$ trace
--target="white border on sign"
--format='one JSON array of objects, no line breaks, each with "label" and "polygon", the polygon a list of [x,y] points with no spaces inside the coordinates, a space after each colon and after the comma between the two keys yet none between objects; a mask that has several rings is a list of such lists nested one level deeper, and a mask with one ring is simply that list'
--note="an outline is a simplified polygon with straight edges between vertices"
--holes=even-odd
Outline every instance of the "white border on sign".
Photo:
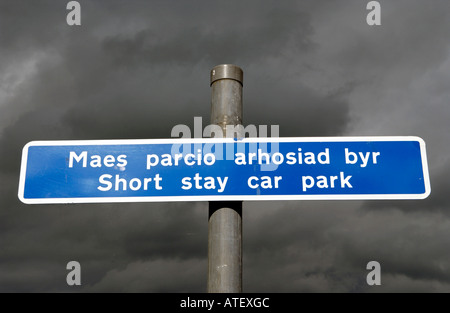
[{"label": "white border on sign", "polygon": [[[384,136],[370,137],[363,136],[359,137],[288,137],[276,138],[272,137],[266,138],[246,138],[239,140],[231,138],[202,138],[158,139],[130,139],[108,140],[80,140],[58,141],[32,141],[25,145],[23,149],[21,167],[18,196],[21,201],[26,204],[63,204],[86,203],[111,203],[144,202],[171,202],[194,201],[252,201],[275,200],[394,200],[404,199],[402,200],[425,199],[430,195],[431,189],[425,143],[422,138],[415,136]],[[366,142],[389,141],[419,141],[422,163],[423,174],[425,186],[425,193],[419,194],[356,194],[334,195],[257,195],[231,196],[227,195],[207,196],[169,196],[133,197],[106,197],[84,198],[60,198],[28,199],[24,198],[24,193],[28,152],[29,147],[34,146],[66,146],[111,145],[161,144],[175,144],[232,143],[237,141],[251,143],[294,142]]]}]

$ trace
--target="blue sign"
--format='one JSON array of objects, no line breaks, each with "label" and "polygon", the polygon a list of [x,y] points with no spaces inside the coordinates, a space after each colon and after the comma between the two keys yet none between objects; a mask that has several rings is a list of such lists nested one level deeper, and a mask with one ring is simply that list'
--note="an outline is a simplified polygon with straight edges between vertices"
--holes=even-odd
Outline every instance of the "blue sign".
[{"label": "blue sign", "polygon": [[30,204],[43,203],[79,203],[241,200],[399,199],[425,199],[431,192],[424,140],[416,137],[312,137],[308,138],[247,138],[242,140],[228,139],[164,139],[142,140],[68,141],[51,141],[31,142],[24,147],[19,188],[19,197],[22,202]]}]

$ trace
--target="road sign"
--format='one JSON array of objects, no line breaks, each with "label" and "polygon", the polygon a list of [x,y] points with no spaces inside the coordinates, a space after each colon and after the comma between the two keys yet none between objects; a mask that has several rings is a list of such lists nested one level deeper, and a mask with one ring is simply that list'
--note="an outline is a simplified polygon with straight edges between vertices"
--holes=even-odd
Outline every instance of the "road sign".
[{"label": "road sign", "polygon": [[31,142],[24,147],[19,188],[19,197],[22,202],[30,204],[43,203],[79,203],[241,200],[279,200],[372,199],[424,199],[431,193],[424,140],[417,137],[312,137],[308,138],[247,138],[242,140],[228,139],[169,139],[135,140],[73,141],[51,141]]}]

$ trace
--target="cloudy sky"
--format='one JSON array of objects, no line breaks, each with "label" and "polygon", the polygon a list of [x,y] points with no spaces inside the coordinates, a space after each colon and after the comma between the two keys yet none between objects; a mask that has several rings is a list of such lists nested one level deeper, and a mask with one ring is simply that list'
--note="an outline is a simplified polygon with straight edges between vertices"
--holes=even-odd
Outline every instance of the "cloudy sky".
[{"label": "cloudy sky", "polygon": [[[399,0],[381,1],[381,26],[369,26],[366,22],[366,1],[270,1],[266,0],[188,1],[81,1],[81,26],[67,26],[67,1],[0,0],[0,292],[51,292],[68,291],[91,292],[206,292],[207,266],[208,208],[206,202],[60,205],[24,205],[18,199],[17,194],[22,146],[33,140],[168,138],[174,125],[181,124],[192,126],[196,115],[209,121],[210,107],[209,71],[217,64],[232,63],[244,69],[244,124],[279,125],[281,136],[352,136],[367,135],[420,136],[426,141],[432,191],[429,199],[412,201],[284,201],[244,203],[243,290],[249,292],[450,292],[450,199],[445,197],[450,188],[450,5],[448,0]],[[66,264],[73,260],[81,262],[82,287],[68,287],[66,283]],[[371,287],[366,284],[366,265],[370,260],[381,263],[381,286]]]}]

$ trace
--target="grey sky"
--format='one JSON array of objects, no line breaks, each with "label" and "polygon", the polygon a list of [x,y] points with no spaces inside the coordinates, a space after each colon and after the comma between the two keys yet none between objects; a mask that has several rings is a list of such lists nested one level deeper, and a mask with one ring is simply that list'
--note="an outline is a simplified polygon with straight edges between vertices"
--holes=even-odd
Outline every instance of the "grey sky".
[{"label": "grey sky", "polygon": [[[382,26],[366,25],[366,1],[137,1],[81,1],[82,26],[70,28],[66,23],[66,1],[0,1],[0,291],[147,291],[152,292],[205,291],[207,267],[207,203],[191,203],[52,205],[29,206],[20,203],[17,194],[21,149],[30,140],[168,138],[173,125],[182,124],[192,125],[195,115],[209,122],[210,106],[209,70],[217,64],[233,63],[244,69],[244,124],[279,124],[281,136],[400,135],[419,136],[426,140],[432,192],[428,199],[419,201],[308,201],[244,202],[244,292],[369,292],[450,291],[450,201],[447,196],[450,185],[450,7],[447,0],[405,0],[381,1]],[[80,261],[83,287],[69,288],[66,283],[66,263],[72,260]],[[366,264],[373,260],[381,262],[383,286],[369,287],[366,283]]]}]

